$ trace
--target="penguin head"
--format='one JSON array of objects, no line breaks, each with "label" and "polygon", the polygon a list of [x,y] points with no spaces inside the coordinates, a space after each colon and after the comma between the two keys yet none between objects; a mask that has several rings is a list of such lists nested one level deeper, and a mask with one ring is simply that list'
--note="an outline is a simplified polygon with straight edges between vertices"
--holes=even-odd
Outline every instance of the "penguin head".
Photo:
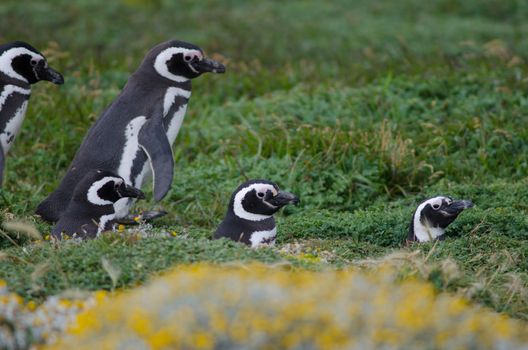
[{"label": "penguin head", "polygon": [[97,206],[112,205],[119,200],[123,198],[133,198],[144,199],[145,197],[142,191],[126,184],[123,178],[111,172],[99,170],[94,170],[86,175],[76,187],[74,195],[75,200],[84,202],[87,200],[89,204]]},{"label": "penguin head", "polygon": [[24,42],[17,41],[4,45],[0,46],[0,72],[14,79],[20,80],[29,84],[33,84],[43,80],[49,81],[55,84],[59,85],[64,83],[63,76],[58,72],[49,66],[45,57],[38,51],[30,45]]},{"label": "penguin head", "polygon": [[253,221],[259,221],[269,218],[281,208],[290,203],[299,204],[299,198],[288,192],[280,191],[278,186],[273,182],[265,180],[251,180],[240,185],[232,195],[231,199],[230,208],[235,216],[242,219]]},{"label": "penguin head", "polygon": [[438,196],[426,200],[419,205],[414,213],[409,232],[409,240],[417,240],[421,242],[429,241],[437,238],[443,235],[446,229],[458,216],[464,210],[473,207],[473,203],[469,200],[454,200],[450,197]]},{"label": "penguin head", "polygon": [[178,82],[183,82],[197,77],[206,72],[221,73],[225,73],[225,66],[218,62],[205,57],[203,52],[199,47],[192,44],[176,40],[172,40],[158,45],[152,49],[146,57],[146,61],[153,64],[155,71],[161,76],[170,80]]}]

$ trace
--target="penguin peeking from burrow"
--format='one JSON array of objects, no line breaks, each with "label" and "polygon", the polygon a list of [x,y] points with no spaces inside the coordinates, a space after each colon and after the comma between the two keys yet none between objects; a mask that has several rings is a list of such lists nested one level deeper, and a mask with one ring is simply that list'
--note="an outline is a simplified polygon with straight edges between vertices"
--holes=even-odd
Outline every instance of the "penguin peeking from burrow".
[{"label": "penguin peeking from burrow", "polygon": [[414,242],[427,242],[435,240],[445,240],[445,230],[459,215],[464,210],[473,207],[473,203],[469,200],[454,200],[450,197],[438,196],[426,200],[419,204],[412,217],[406,241],[407,245]]},{"label": "penguin peeking from burrow", "polygon": [[19,131],[23,122],[31,93],[31,85],[41,81],[48,81],[60,86],[64,81],[63,76],[58,72],[49,66],[47,60],[43,54],[27,43],[18,41],[0,45],[0,187],[2,183],[5,162],[5,158]]},{"label": "penguin peeking from burrow", "polygon": [[231,197],[225,217],[217,229],[213,236],[214,239],[227,238],[235,241],[240,242],[252,247],[257,247],[265,245],[274,245],[277,232],[275,220],[273,215],[283,207],[291,203],[297,205],[300,201],[298,197],[291,193],[280,190],[277,184],[267,180],[249,180],[238,187],[234,192]]},{"label": "penguin peeking from burrow", "polygon": [[97,237],[104,231],[112,229],[113,225],[115,224],[116,212],[115,204],[122,199],[144,199],[145,197],[142,191],[138,189],[126,184],[123,178],[114,173],[100,170],[94,170],[87,173],[80,182],[76,186],[71,200],[65,211],[52,229],[51,235],[54,240],[60,240],[66,237],[71,237],[84,239]]},{"label": "penguin peeking from burrow", "polygon": [[[154,200],[159,201],[165,197],[172,184],[174,164],[172,146],[181,126],[191,94],[191,80],[205,73],[222,73],[226,70],[222,64],[206,57],[200,47],[182,41],[172,40],[155,46],[146,56],[137,70],[132,74],[120,95],[110,105],[90,128],[58,188],[39,204],[36,213],[49,222],[57,222],[65,211],[77,185],[86,173],[94,169],[98,169],[114,173],[123,178],[127,185],[140,189],[147,178],[151,176],[154,184]],[[135,200],[130,198],[124,198],[115,203],[116,212],[115,217],[120,223],[135,224],[139,219],[145,221],[165,215],[164,211],[143,213],[140,217],[128,214]]]}]

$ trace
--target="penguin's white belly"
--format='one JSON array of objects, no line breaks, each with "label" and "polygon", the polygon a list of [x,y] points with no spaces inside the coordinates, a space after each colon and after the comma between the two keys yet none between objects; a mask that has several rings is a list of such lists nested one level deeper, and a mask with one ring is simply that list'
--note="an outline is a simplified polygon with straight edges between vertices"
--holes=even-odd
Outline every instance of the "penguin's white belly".
[{"label": "penguin's white belly", "polygon": [[134,161],[137,156],[140,149],[138,138],[141,128],[148,119],[144,116],[140,116],[131,120],[127,125],[125,129],[125,144],[123,148],[118,170],[118,174],[124,179],[127,184],[134,185],[132,180],[132,169]]},{"label": "penguin's white belly", "polygon": [[[0,133],[0,142],[5,155],[7,153],[20,129],[24,119],[26,112],[28,104],[28,100],[25,100],[16,110],[14,114],[8,120],[4,128]],[[31,90],[27,89],[24,89],[14,85],[5,86],[0,95],[0,110],[2,109],[12,94],[17,93],[30,96]]]},{"label": "penguin's white belly", "polygon": [[276,228],[275,226],[272,230],[258,231],[252,233],[250,239],[251,243],[251,247],[257,247],[260,245],[265,243],[265,241],[270,241],[271,239],[271,242],[266,244],[273,245],[274,245],[275,241],[276,233]]},{"label": "penguin's white belly", "polygon": [[178,134],[180,129],[186,112],[187,106],[188,105],[182,105],[174,114],[168,126],[167,133],[167,137],[171,146],[172,146]]},{"label": "penguin's white belly", "polygon": [[[180,106],[172,116],[168,125],[166,134],[170,144],[172,146],[176,138],[182,124],[187,108],[187,104],[185,104]],[[181,97],[189,99],[191,95],[190,91],[175,87],[169,87],[166,92],[164,98],[164,118],[168,118],[168,114],[172,107],[175,101],[175,97]]]}]

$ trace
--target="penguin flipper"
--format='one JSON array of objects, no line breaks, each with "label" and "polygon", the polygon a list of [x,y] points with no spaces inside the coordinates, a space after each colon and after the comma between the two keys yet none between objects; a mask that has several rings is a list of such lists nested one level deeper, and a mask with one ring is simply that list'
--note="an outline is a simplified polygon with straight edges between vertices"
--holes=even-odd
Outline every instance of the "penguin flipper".
[{"label": "penguin flipper", "polygon": [[162,118],[150,118],[142,127],[138,136],[139,145],[146,154],[151,163],[154,185],[154,200],[159,201],[164,197],[171,187],[173,176],[174,163],[172,149],[167,138]]}]

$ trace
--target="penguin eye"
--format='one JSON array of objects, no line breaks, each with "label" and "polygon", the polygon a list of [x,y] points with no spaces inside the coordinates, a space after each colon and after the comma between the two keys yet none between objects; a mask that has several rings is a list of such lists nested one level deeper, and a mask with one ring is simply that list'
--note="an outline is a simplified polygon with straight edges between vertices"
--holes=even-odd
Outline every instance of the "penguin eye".
[{"label": "penguin eye", "polygon": [[35,66],[39,63],[38,62],[36,59],[31,59],[30,63],[32,67],[33,65],[33,67]]},{"label": "penguin eye", "polygon": [[262,192],[258,192],[257,195],[258,197],[263,198],[264,197],[264,193]]},{"label": "penguin eye", "polygon": [[194,57],[190,55],[186,55],[185,57],[184,55],[184,61],[186,62],[190,62],[193,58]]},{"label": "penguin eye", "polygon": [[440,204],[436,203],[432,205],[432,207],[434,210],[438,210],[440,208]]}]

